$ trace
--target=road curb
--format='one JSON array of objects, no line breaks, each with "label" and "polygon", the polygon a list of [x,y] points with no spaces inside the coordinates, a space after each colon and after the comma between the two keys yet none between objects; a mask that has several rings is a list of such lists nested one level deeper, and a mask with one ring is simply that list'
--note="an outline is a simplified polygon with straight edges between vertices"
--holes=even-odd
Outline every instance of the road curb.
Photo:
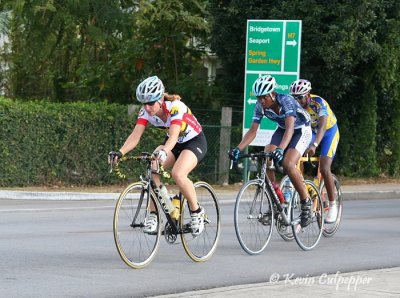
[{"label": "road curb", "polygon": [[20,191],[6,191],[2,190],[4,191],[0,191],[0,199],[17,200],[67,200],[65,201],[72,200],[115,200],[119,198],[119,193],[93,193],[71,192],[42,192]]}]

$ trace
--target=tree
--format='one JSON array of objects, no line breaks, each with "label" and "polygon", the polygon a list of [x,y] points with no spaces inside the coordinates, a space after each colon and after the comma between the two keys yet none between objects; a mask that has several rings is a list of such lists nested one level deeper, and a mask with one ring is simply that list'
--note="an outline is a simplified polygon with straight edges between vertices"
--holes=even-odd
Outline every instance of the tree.
[{"label": "tree", "polygon": [[[335,171],[349,175],[376,175],[379,171],[380,161],[384,160],[386,155],[392,153],[390,171],[393,175],[399,167],[399,111],[398,101],[400,72],[398,67],[399,27],[399,4],[393,0],[319,1],[312,0],[260,1],[210,0],[210,13],[212,20],[212,48],[223,61],[224,77],[221,81],[227,89],[242,92],[244,73],[244,64],[233,61],[244,61],[245,31],[245,19],[299,19],[303,21],[301,68],[301,77],[309,79],[313,85],[313,91],[327,99],[333,108],[338,119],[341,135]],[[387,105],[380,105],[381,98],[390,99]],[[237,98],[238,104],[243,99]]]},{"label": "tree", "polygon": [[166,81],[167,85],[174,87],[187,83],[186,78],[193,75],[192,81],[200,79],[207,87],[207,77],[198,73],[202,71],[201,60],[204,50],[203,43],[208,32],[208,25],[204,18],[206,0],[177,1],[93,0],[72,0],[67,2],[59,0],[43,0],[21,1],[5,0],[0,6],[11,8],[13,13],[10,34],[12,48],[11,63],[11,84],[12,96],[23,98],[32,98],[45,97],[59,101],[92,100],[96,101],[106,99],[111,102],[131,102],[137,83],[145,76],[156,73]]}]

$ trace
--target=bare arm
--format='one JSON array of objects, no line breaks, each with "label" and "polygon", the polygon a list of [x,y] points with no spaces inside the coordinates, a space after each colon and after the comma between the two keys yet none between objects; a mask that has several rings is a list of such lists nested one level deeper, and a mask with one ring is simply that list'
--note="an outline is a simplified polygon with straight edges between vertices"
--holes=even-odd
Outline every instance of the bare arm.
[{"label": "bare arm", "polygon": [[237,147],[242,151],[253,141],[256,136],[259,125],[258,123],[253,122],[250,128],[245,135]]},{"label": "bare arm", "polygon": [[165,144],[163,148],[163,149],[167,154],[173,149],[176,144],[177,143],[181,127],[180,125],[176,124],[172,124],[169,128],[169,132],[168,130],[169,135],[168,139]]},{"label": "bare arm", "polygon": [[124,155],[126,154],[135,148],[138,144],[145,130],[145,126],[141,124],[137,124],[132,132],[126,140],[124,144],[120,149],[121,153]]},{"label": "bare arm", "polygon": [[315,142],[319,144],[322,140],[323,137],[326,131],[327,123],[327,116],[322,116],[318,118],[318,129],[316,135]]},{"label": "bare arm", "polygon": [[[327,116],[322,116],[318,118],[318,128],[314,142],[315,143],[320,144],[324,135],[326,131],[327,121]],[[309,155],[310,156],[314,156],[316,151],[316,146],[313,144],[311,144],[307,152]]]},{"label": "bare arm", "polygon": [[294,129],[295,117],[291,116],[289,116],[285,118],[285,131],[280,144],[279,147],[285,150],[289,144],[292,138],[294,133]]}]

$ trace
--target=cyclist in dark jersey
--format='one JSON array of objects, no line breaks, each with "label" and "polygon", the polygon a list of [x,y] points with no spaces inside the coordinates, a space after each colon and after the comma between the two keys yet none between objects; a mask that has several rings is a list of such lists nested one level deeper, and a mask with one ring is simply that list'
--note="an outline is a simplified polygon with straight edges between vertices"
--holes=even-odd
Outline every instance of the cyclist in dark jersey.
[{"label": "cyclist in dark jersey", "polygon": [[[310,124],[310,116],[291,95],[281,94],[274,91],[276,84],[275,78],[269,75],[265,75],[258,78],[253,84],[252,91],[257,98],[257,102],[254,111],[252,125],[236,148],[230,150],[230,158],[234,160],[238,159],[241,151],[253,141],[256,136],[259,126],[264,116],[277,123],[278,127],[273,134],[270,143],[265,148],[265,152],[272,152],[274,161],[277,166],[282,165],[284,170],[289,176],[295,188],[300,195],[302,212],[301,215],[301,224],[303,227],[308,225],[311,220],[311,202],[307,191],[305,187],[301,173],[297,170],[296,165],[310,143],[312,135]],[[268,175],[273,182],[276,176],[271,171]]]}]

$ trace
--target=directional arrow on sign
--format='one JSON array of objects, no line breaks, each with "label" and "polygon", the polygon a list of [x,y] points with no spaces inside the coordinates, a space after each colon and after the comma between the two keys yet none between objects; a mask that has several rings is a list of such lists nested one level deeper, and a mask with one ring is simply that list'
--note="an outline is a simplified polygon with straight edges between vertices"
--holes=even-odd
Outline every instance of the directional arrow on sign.
[{"label": "directional arrow on sign", "polygon": [[249,98],[247,102],[249,103],[247,104],[254,104],[258,101],[257,100]]},{"label": "directional arrow on sign", "polygon": [[286,45],[290,45],[288,46],[292,45],[293,47],[297,45],[297,44],[296,40],[291,40],[293,41],[286,41]]}]

